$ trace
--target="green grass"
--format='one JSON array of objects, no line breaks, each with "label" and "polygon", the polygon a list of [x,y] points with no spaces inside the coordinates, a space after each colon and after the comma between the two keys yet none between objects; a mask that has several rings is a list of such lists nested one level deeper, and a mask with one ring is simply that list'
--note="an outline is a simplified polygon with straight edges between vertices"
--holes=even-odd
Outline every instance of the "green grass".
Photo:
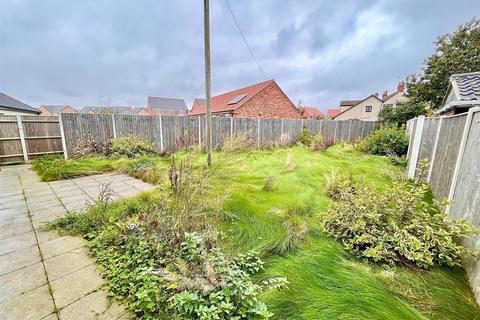
[{"label": "green grass", "polygon": [[[381,191],[391,182],[386,172],[403,170],[390,164],[386,157],[363,155],[349,146],[336,145],[323,152],[312,152],[300,147],[271,150],[257,150],[228,154],[215,153],[213,170],[219,175],[214,184],[220,190],[229,192],[230,196],[224,204],[224,210],[228,213],[222,224],[225,237],[223,244],[227,251],[235,253],[253,249],[259,251],[266,263],[266,270],[258,276],[259,279],[272,275],[285,275],[290,283],[287,289],[265,293],[262,297],[277,319],[480,319],[480,310],[474,300],[463,270],[459,268],[438,267],[427,271],[403,266],[388,268],[357,259],[349,254],[340,244],[323,233],[320,226],[321,215],[331,201],[325,194],[324,175],[334,169],[352,173],[355,179],[368,184]],[[308,235],[296,250],[284,251],[280,249],[287,234],[281,213],[295,206],[303,208],[308,213],[301,217],[308,224]],[[75,161],[68,165],[62,177],[79,175],[113,169],[132,168],[132,161],[89,158]],[[276,176],[275,190],[263,191],[264,178],[268,176]],[[161,174],[165,174],[167,160],[154,157],[151,161]],[[292,170],[284,169],[288,153],[292,155],[297,167]],[[199,164],[205,161],[205,155],[194,153]]]}]

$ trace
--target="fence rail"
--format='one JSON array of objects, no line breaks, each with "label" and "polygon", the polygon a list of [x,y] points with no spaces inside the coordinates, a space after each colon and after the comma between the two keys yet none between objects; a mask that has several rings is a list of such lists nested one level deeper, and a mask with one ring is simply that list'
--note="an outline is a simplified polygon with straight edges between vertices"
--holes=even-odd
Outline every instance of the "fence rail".
[{"label": "fence rail", "polygon": [[0,163],[15,162],[23,161],[27,162],[35,157],[47,154],[62,153],[61,135],[58,116],[40,116],[0,115]]},{"label": "fence rail", "polygon": [[[428,174],[425,179],[430,183],[434,195],[439,199],[447,198],[452,201],[452,205],[446,207],[445,211],[452,218],[464,218],[477,227],[480,227],[480,107],[470,109],[468,113],[459,115],[436,118],[430,118],[420,117],[409,121],[407,125],[410,135],[410,147],[408,153],[408,177],[419,176],[415,169],[421,159],[428,159],[429,163]],[[470,283],[477,300],[480,304],[480,262],[475,257],[465,260],[465,269],[469,277]],[[465,241],[465,245],[476,249],[480,248],[480,236],[473,236]]]},{"label": "fence rail", "polygon": [[[55,153],[64,153],[67,158],[74,149],[90,140],[101,143],[113,138],[121,137],[131,134],[138,136],[153,142],[159,150],[173,151],[192,146],[202,147],[206,140],[206,117],[170,116],[106,115],[101,114],[62,114],[58,117],[54,116],[47,117],[37,116],[0,116],[0,162],[23,161],[27,162],[33,157],[44,154]],[[285,138],[291,144],[296,142],[303,128],[307,128],[310,133],[320,134],[335,141],[351,141],[364,138],[368,133],[376,128],[377,122],[370,121],[350,120],[337,121],[331,120],[280,119],[212,117],[213,147],[220,147],[230,136],[245,133],[261,147],[269,146]]]}]

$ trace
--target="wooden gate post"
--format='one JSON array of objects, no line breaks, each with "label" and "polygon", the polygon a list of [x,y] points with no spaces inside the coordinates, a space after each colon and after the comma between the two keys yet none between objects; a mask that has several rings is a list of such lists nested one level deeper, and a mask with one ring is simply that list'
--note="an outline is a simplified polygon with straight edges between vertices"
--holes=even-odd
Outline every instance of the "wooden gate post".
[{"label": "wooden gate post", "polygon": [[60,131],[62,143],[62,146],[64,155],[64,159],[67,160],[68,156],[65,133],[63,123],[63,117],[61,112],[58,116],[59,122]]},{"label": "wooden gate post", "polygon": [[22,116],[17,114],[16,116],[18,129],[21,142],[21,146],[24,160],[24,162],[28,162],[29,161],[28,157],[28,153],[25,139],[23,126],[21,117]]}]

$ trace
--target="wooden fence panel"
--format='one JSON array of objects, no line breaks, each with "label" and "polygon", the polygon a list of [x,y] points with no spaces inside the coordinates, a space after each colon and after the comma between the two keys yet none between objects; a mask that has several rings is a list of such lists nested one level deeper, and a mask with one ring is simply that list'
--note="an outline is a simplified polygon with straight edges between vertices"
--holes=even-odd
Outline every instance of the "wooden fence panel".
[{"label": "wooden fence panel", "polygon": [[16,116],[4,115],[0,115],[0,124],[1,128],[0,133],[0,163],[23,161],[23,156],[22,149]]},{"label": "wooden fence panel", "polygon": [[160,129],[159,127],[160,123],[158,117],[147,116],[129,115],[112,115],[112,121],[114,118],[115,124],[116,137],[122,137],[130,135],[134,135],[138,136],[155,144],[160,140],[158,136],[159,136]]},{"label": "wooden fence panel", "polygon": [[284,130],[283,132],[288,135],[290,144],[294,143],[297,141],[300,134],[303,129],[302,124],[302,120],[298,120],[286,119],[284,121]]},{"label": "wooden fence panel", "polygon": [[433,152],[434,144],[436,139],[438,126],[440,122],[440,118],[425,118],[423,127],[420,147],[418,159],[416,167],[417,166],[418,168],[418,164],[421,160],[426,159],[431,163],[433,156]]},{"label": "wooden fence panel", "polygon": [[42,155],[63,153],[63,149],[60,130],[59,121],[58,116],[21,116],[22,124],[27,148],[27,152],[29,159],[32,159]]},{"label": "wooden fence panel", "polygon": [[453,172],[458,154],[461,139],[466,119],[466,115],[457,117],[445,118],[443,119],[442,128],[438,140],[434,163],[432,170],[430,183],[434,194],[438,199],[442,199],[448,197],[448,195],[453,176]]},{"label": "wooden fence panel", "polygon": [[80,146],[87,140],[92,139],[98,143],[102,143],[113,138],[113,123],[111,115],[95,114],[73,114],[63,113],[61,115],[64,129],[66,146],[69,155],[75,147]]},{"label": "wooden fence panel", "polygon": [[258,138],[258,119],[254,118],[234,118],[234,126],[233,130],[235,135],[241,134],[245,133],[251,140],[256,142]]}]

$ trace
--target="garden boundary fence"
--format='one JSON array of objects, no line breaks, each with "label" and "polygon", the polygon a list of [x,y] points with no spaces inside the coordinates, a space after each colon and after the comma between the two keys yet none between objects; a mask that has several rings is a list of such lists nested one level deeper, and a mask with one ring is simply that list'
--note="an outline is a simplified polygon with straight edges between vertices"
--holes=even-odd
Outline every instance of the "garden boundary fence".
[{"label": "garden boundary fence", "polygon": [[[198,116],[151,116],[107,114],[65,114],[58,116],[45,117],[39,116],[3,116],[0,121],[0,162],[19,161],[27,161],[35,156],[52,153],[64,153],[66,159],[78,147],[89,141],[101,143],[113,138],[122,137],[130,134],[138,136],[151,141],[158,149],[170,152],[189,147],[203,148],[206,138],[206,118]],[[311,133],[320,134],[336,142],[341,141],[352,141],[364,138],[368,133],[376,128],[378,122],[372,121],[348,120],[271,119],[257,118],[242,118],[212,117],[212,136],[214,148],[221,147],[225,140],[237,134],[245,134],[260,147],[268,147],[283,140],[289,144],[295,143],[304,127]],[[42,143],[34,146],[32,139],[39,139]],[[33,132],[37,136],[21,135],[25,132]],[[50,123],[50,127],[45,127],[46,123]]]},{"label": "garden boundary fence", "polygon": [[[407,176],[412,177],[418,177],[418,164],[423,159],[428,159],[429,164],[427,174],[424,178],[430,185],[433,193],[437,199],[447,198],[453,203],[445,207],[445,212],[454,219],[463,218],[480,228],[480,107],[469,108],[469,113],[457,115],[432,118],[421,116],[411,120],[407,124],[410,140],[408,155]],[[476,257],[465,260],[464,267],[477,300],[480,304],[480,263]],[[476,249],[480,249],[480,236],[473,236],[463,242],[467,246]]]}]

